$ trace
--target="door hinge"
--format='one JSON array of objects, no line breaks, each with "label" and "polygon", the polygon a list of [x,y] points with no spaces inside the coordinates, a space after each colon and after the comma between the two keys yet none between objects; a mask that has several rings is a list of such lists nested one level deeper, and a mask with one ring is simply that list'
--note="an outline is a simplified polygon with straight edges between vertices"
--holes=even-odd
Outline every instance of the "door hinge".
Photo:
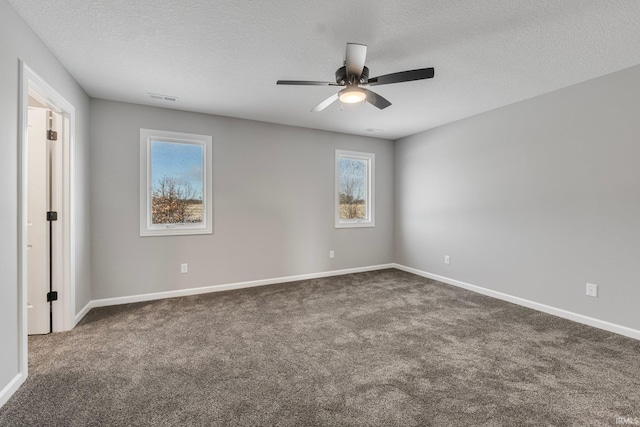
[{"label": "door hinge", "polygon": [[47,302],[57,301],[58,299],[58,292],[56,291],[52,291],[47,293]]},{"label": "door hinge", "polygon": [[52,130],[48,130],[47,133],[47,139],[51,141],[57,141],[57,132]]},{"label": "door hinge", "polygon": [[57,212],[55,211],[48,211],[47,214],[47,221],[57,221]]}]

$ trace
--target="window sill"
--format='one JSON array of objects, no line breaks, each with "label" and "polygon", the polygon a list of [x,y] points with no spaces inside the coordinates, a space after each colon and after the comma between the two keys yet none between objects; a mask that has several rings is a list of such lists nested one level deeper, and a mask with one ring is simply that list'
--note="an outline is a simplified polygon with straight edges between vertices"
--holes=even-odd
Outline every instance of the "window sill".
[{"label": "window sill", "polygon": [[375,223],[373,222],[341,222],[335,224],[335,228],[371,228],[375,227]]}]

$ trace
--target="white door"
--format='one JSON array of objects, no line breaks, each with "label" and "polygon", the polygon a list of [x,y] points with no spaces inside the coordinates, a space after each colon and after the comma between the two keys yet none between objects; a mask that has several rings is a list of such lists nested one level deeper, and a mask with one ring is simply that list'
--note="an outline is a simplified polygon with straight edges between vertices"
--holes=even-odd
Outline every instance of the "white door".
[{"label": "white door", "polygon": [[49,263],[48,224],[46,219],[49,203],[49,152],[46,136],[48,116],[48,110],[41,108],[30,108],[28,118],[28,183],[27,206],[27,290],[28,334],[45,334],[50,332],[50,305],[47,301],[47,294],[49,290]]}]

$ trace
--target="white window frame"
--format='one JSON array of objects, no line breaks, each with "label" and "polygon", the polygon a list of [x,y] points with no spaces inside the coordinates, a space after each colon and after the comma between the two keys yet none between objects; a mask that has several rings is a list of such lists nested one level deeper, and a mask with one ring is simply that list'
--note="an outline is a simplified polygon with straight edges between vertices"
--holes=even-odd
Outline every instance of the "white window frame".
[{"label": "white window frame", "polygon": [[[207,135],[201,135],[140,128],[140,236],[192,235],[213,233],[213,227],[212,166],[212,137]],[[185,144],[193,144],[202,146],[204,163],[203,168],[203,188],[202,192],[203,202],[203,222],[196,224],[169,224],[153,225],[151,217],[151,198],[153,190],[151,176],[151,141],[158,141]]]},{"label": "white window frame", "polygon": [[[352,228],[375,227],[375,154],[361,152],[342,150],[337,149],[335,152],[335,207],[334,211],[335,223],[335,228]],[[350,159],[363,160],[367,161],[367,201],[366,205],[367,215],[367,220],[362,220],[358,219],[354,220],[346,220],[340,219],[339,184],[339,162],[341,158],[346,158]]]}]

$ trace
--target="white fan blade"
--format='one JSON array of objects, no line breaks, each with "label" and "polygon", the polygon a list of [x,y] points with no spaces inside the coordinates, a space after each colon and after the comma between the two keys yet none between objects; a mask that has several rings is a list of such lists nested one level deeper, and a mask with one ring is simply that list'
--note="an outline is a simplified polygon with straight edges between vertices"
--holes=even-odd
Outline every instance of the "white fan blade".
[{"label": "white fan blade", "polygon": [[319,104],[314,108],[310,111],[314,112],[318,112],[323,110],[327,107],[333,103],[338,100],[338,93],[336,93]]},{"label": "white fan blade", "polygon": [[367,49],[367,45],[352,43],[347,43],[345,61],[347,77],[354,75],[357,79],[360,79],[363,69],[365,65]]}]

